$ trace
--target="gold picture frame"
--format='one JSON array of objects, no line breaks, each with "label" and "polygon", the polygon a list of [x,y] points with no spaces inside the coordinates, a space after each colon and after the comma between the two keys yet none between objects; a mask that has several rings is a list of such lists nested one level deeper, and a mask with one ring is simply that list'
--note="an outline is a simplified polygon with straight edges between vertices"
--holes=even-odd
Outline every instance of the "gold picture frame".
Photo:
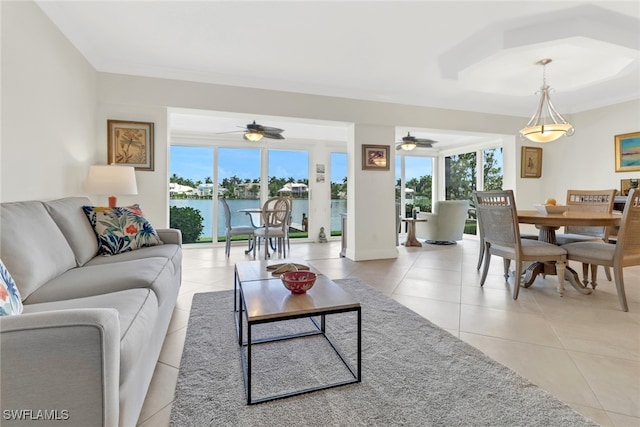
[{"label": "gold picture frame", "polygon": [[640,177],[635,179],[621,179],[620,195],[625,196],[627,196],[631,188],[639,188],[640,181]]},{"label": "gold picture frame", "polygon": [[640,132],[634,132],[632,133],[622,134],[614,136],[615,152],[615,172],[619,172],[640,171]]},{"label": "gold picture frame", "polygon": [[390,146],[384,145],[362,145],[362,170],[390,170],[390,162],[389,158],[390,154]]},{"label": "gold picture frame", "polygon": [[133,166],[136,170],[145,171],[154,171],[154,123],[150,122],[144,122],[117,120],[107,120],[108,134],[108,164],[115,164]]},{"label": "gold picture frame", "polygon": [[521,178],[540,178],[542,169],[542,155],[543,151],[542,148],[538,147],[523,146],[521,152]]}]

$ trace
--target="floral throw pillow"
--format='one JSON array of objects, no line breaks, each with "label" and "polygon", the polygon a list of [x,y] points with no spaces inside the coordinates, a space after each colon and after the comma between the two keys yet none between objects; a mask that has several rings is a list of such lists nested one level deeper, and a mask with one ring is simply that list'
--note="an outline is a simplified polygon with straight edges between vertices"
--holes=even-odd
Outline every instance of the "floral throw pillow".
[{"label": "floral throw pillow", "polygon": [[0,261],[0,316],[4,316],[21,314],[23,310],[23,304],[19,292],[13,279],[1,260]]},{"label": "floral throw pillow", "polygon": [[97,236],[99,244],[99,254],[109,256],[131,251],[141,248],[163,244],[154,228],[144,217],[138,204],[132,206],[111,208],[107,207],[83,206],[83,210],[92,226]]}]

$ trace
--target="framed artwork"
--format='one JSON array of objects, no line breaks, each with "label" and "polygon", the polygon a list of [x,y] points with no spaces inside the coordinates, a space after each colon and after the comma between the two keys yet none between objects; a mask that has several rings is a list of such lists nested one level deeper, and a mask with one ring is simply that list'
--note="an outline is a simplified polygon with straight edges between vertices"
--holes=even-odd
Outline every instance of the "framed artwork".
[{"label": "framed artwork", "polygon": [[615,147],[615,171],[617,172],[640,171],[640,132],[615,135],[614,141]]},{"label": "framed artwork", "polygon": [[541,178],[542,162],[542,156],[543,150],[539,147],[535,147],[523,146],[521,153],[521,178]]},{"label": "framed artwork", "polygon": [[389,170],[390,166],[389,164],[390,146],[382,145],[362,145],[362,170]]},{"label": "framed artwork", "polygon": [[154,123],[150,122],[140,122],[116,120],[107,120],[108,132],[108,164],[119,164],[123,165],[134,166],[136,170],[147,171],[154,171]]},{"label": "framed artwork", "polygon": [[621,182],[620,194],[624,196],[628,196],[630,188],[639,188],[640,180],[640,179],[622,179]]}]

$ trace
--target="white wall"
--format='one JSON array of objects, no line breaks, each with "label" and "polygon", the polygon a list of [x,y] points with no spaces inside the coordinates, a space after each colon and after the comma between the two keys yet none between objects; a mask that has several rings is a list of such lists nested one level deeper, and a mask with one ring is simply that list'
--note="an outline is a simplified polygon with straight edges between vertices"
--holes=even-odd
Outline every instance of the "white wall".
[{"label": "white wall", "polygon": [[96,158],[96,147],[99,142],[106,144],[106,139],[98,141],[96,131],[97,73],[77,50],[68,41],[33,2],[0,2],[1,12],[1,61],[2,65],[0,171],[0,202],[34,199],[46,199],[81,194],[88,167]]},{"label": "white wall", "polygon": [[[572,137],[563,137],[550,143],[542,144],[518,141],[519,146],[534,146],[543,148],[542,177],[538,179],[532,178],[518,179],[518,195],[517,202],[520,209],[531,208],[533,204],[542,203],[546,198],[553,197],[563,204],[568,189],[604,189],[611,188],[620,189],[620,179],[640,178],[640,172],[632,172],[616,173],[614,159],[614,135],[640,131],[640,99],[612,106],[584,112],[566,118],[575,126],[576,132]],[[518,148],[518,162],[516,174],[520,175],[520,148]]]}]

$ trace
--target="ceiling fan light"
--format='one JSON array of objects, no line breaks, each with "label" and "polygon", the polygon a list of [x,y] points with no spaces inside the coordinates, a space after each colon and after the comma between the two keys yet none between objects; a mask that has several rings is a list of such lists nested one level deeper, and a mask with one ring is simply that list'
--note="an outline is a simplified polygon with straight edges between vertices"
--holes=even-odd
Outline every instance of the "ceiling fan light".
[{"label": "ceiling fan light", "polygon": [[403,150],[410,151],[416,148],[416,144],[412,142],[404,142],[400,145]]},{"label": "ceiling fan light", "polygon": [[260,141],[263,137],[264,136],[260,133],[252,130],[245,133],[244,136],[245,139],[251,141],[256,142]]}]

